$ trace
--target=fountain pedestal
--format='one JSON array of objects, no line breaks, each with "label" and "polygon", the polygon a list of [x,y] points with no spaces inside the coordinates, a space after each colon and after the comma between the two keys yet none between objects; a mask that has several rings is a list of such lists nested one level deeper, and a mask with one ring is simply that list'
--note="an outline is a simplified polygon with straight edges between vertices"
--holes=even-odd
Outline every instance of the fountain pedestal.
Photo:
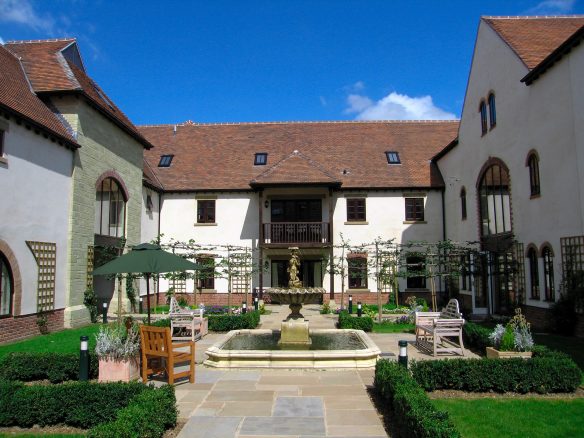
[{"label": "fountain pedestal", "polygon": [[281,337],[278,344],[285,349],[302,348],[309,346],[312,342],[309,336],[309,326],[308,321],[297,319],[289,319],[282,322],[281,327]]}]

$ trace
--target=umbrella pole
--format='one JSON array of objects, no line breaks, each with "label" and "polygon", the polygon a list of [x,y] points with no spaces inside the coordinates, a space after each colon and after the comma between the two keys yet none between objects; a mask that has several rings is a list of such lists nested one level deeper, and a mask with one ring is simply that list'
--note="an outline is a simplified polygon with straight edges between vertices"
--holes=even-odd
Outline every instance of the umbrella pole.
[{"label": "umbrella pole", "polygon": [[149,326],[151,321],[150,312],[151,311],[150,304],[150,287],[149,289],[150,274],[148,273],[146,273],[146,279],[147,299],[147,311],[148,316],[147,318],[148,324]]}]

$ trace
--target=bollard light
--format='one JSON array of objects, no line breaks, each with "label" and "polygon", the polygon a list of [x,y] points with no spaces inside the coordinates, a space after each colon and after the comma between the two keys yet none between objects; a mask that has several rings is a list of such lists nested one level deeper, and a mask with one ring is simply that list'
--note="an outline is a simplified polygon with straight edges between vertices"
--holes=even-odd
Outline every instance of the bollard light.
[{"label": "bollard light", "polygon": [[352,295],[349,295],[349,299],[348,310],[349,314],[352,314],[353,308],[353,300]]},{"label": "bollard light", "polygon": [[105,300],[102,304],[103,308],[103,324],[107,324],[107,303]]},{"label": "bollard light", "polygon": [[247,311],[247,304],[246,302],[242,302],[242,312],[244,315]]},{"label": "bollard light", "polygon": [[89,377],[89,361],[88,340],[88,336],[85,335],[80,337],[80,355],[79,378],[80,381],[88,381]]},{"label": "bollard light", "polygon": [[255,311],[258,311],[259,309],[259,298],[256,296],[254,299],[254,307]]},{"label": "bollard light", "polygon": [[143,297],[140,297],[139,300],[139,313],[142,314],[143,312]]},{"label": "bollard light", "polygon": [[408,364],[407,345],[408,345],[406,340],[398,340],[399,350],[398,363],[403,366],[407,368]]},{"label": "bollard light", "polygon": [[358,302],[357,305],[357,313],[358,317],[362,317],[362,306],[361,302]]}]

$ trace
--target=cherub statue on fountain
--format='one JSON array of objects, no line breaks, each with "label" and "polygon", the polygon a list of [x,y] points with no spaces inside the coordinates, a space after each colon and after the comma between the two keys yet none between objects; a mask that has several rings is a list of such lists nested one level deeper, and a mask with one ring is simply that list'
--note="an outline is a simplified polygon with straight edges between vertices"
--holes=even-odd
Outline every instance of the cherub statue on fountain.
[{"label": "cherub statue on fountain", "polygon": [[297,248],[290,248],[291,252],[291,257],[289,261],[289,266],[287,270],[289,274],[289,288],[302,288],[302,282],[298,277],[298,273],[300,265],[300,262]]}]

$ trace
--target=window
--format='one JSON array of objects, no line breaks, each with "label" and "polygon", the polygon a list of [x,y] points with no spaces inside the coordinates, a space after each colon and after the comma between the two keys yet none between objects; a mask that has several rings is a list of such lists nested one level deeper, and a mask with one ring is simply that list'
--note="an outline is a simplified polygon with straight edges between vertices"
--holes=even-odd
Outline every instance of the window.
[{"label": "window", "polygon": [[214,258],[208,256],[196,258],[196,263],[203,267],[197,271],[197,285],[199,289],[214,289],[215,262]]},{"label": "window", "polygon": [[266,165],[267,163],[267,153],[256,153],[254,159],[254,165]]},{"label": "window", "polygon": [[481,221],[481,233],[483,238],[511,232],[511,202],[509,182],[510,181],[509,174],[503,163],[498,162],[487,167],[483,174],[479,184],[479,197]]},{"label": "window", "polygon": [[490,129],[493,129],[496,125],[496,113],[495,96],[492,92],[488,97],[489,113],[490,125]]},{"label": "window", "polygon": [[531,299],[540,299],[539,290],[539,282],[538,259],[537,252],[535,248],[531,247],[528,250],[527,258],[529,263],[530,275]]},{"label": "window", "polygon": [[146,198],[146,211],[148,212],[152,212],[153,206],[152,198],[150,194],[148,194]]},{"label": "window", "polygon": [[12,311],[13,283],[13,279],[12,274],[9,263],[4,255],[0,251],[0,317],[7,316],[11,315]]},{"label": "window", "polygon": [[197,223],[215,223],[215,200],[199,200],[197,208]]},{"label": "window", "polygon": [[170,167],[171,163],[173,159],[174,155],[162,155],[159,162],[158,167]]},{"label": "window", "polygon": [[365,202],[366,202],[365,198],[349,198],[346,200],[347,204],[347,221],[350,222],[366,221],[366,206]]},{"label": "window", "polygon": [[357,254],[353,253],[348,255],[348,279],[349,289],[367,289],[367,258],[365,254]]},{"label": "window", "polygon": [[426,288],[425,267],[425,261],[424,257],[418,256],[409,256],[406,258],[407,278],[407,289],[422,289]]},{"label": "window", "polygon": [[114,237],[124,237],[125,233],[125,223],[126,199],[119,183],[113,177],[108,177],[102,181],[96,193],[95,222],[95,234]]},{"label": "window", "polygon": [[466,191],[464,187],[461,190],[460,194],[461,208],[461,219],[466,221],[467,217],[467,212],[466,195]]},{"label": "window", "polygon": [[542,252],[544,271],[545,293],[545,301],[555,301],[554,280],[553,254],[552,250],[549,246],[545,246]]},{"label": "window", "polygon": [[405,198],[405,221],[424,221],[424,198]]},{"label": "window", "polygon": [[386,152],[385,152],[388,164],[399,164],[401,163],[398,152],[394,151],[388,151]]},{"label": "window", "polygon": [[3,157],[4,155],[4,130],[0,129],[0,157]]},{"label": "window", "polygon": [[481,130],[483,136],[487,133],[487,111],[485,101],[484,103],[484,99],[480,104],[479,108],[481,123]]},{"label": "window", "polygon": [[530,190],[531,196],[535,196],[540,195],[540,185],[539,166],[539,162],[537,154],[535,152],[531,152],[528,157],[527,162],[527,166],[529,167],[530,181]]}]

